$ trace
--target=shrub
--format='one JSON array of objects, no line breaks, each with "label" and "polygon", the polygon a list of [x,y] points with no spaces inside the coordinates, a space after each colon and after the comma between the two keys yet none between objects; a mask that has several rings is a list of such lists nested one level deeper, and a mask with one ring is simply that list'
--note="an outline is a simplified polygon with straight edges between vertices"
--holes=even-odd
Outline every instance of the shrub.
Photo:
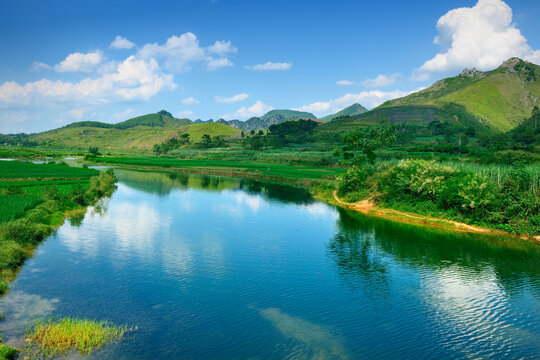
[{"label": "shrub", "polygon": [[338,194],[343,195],[353,192],[357,191],[366,187],[366,181],[373,172],[372,168],[366,167],[360,167],[351,169],[346,172],[338,179],[339,183],[338,188]]},{"label": "shrub", "polygon": [[440,195],[440,200],[444,207],[448,208],[455,207],[459,208],[462,213],[471,215],[476,218],[485,214],[487,209],[493,206],[498,192],[496,185],[486,176],[480,173],[474,172],[469,172],[461,171],[447,181],[446,185]]}]

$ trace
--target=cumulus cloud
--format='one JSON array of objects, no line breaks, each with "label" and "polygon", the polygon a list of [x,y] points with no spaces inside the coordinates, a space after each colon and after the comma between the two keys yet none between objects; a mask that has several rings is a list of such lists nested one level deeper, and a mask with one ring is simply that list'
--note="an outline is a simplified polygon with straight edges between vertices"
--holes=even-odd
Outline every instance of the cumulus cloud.
[{"label": "cumulus cloud", "polygon": [[318,116],[322,116],[339,111],[355,103],[358,103],[368,108],[373,108],[389,100],[405,96],[422,89],[422,88],[411,91],[404,91],[398,90],[385,92],[378,90],[364,91],[357,94],[349,93],[336,99],[322,102],[317,102],[294,109],[294,110],[311,112]]},{"label": "cumulus cloud", "polygon": [[260,116],[273,109],[273,107],[267,105],[259,100],[250,107],[242,107],[232,114],[226,114],[221,117],[227,119],[231,119],[236,118],[245,119],[256,116]]},{"label": "cumulus cloud", "polygon": [[92,73],[101,65],[104,60],[103,51],[97,50],[89,53],[80,53],[76,52],[69,55],[63,61],[58,64],[54,66],[54,70],[61,72],[69,72]]},{"label": "cumulus cloud", "polygon": [[42,62],[40,62],[34,61],[31,66],[29,70],[33,72],[39,72],[43,70],[52,70],[53,68],[53,67],[49,65]]},{"label": "cumulus cloud", "polygon": [[355,82],[347,80],[338,80],[337,82],[336,80],[336,85],[341,86],[350,86],[355,85]]},{"label": "cumulus cloud", "polygon": [[185,110],[184,111],[180,111],[174,116],[177,118],[185,118],[194,115],[194,113],[193,111]]},{"label": "cumulus cloud", "polygon": [[232,45],[230,41],[221,41],[217,40],[213,45],[208,47],[208,51],[219,55],[224,56],[228,54],[235,53],[237,52],[237,48]]},{"label": "cumulus cloud", "polygon": [[450,11],[440,18],[437,23],[438,34],[433,42],[441,47],[441,52],[413,72],[412,80],[426,80],[430,74],[458,71],[466,67],[475,67],[481,70],[490,70],[497,67],[505,60],[511,57],[518,57],[540,64],[540,50],[533,50],[528,44],[526,39],[512,21],[512,9],[504,2],[500,0],[479,0],[475,6],[459,8]]},{"label": "cumulus cloud", "polygon": [[181,100],[181,103],[185,105],[192,105],[200,103],[200,101],[193,97],[189,97]]},{"label": "cumulus cloud", "polygon": [[80,120],[83,116],[86,110],[81,108],[77,109],[73,109],[69,111],[69,114],[74,118],[78,120]]},{"label": "cumulus cloud", "polygon": [[229,104],[236,103],[246,100],[249,96],[247,93],[243,93],[228,97],[217,96],[214,98],[217,103]]},{"label": "cumulus cloud", "polygon": [[117,120],[125,120],[129,118],[133,115],[134,111],[132,108],[131,108],[126,109],[126,110],[119,112],[113,114],[113,118]]},{"label": "cumulus cloud", "polygon": [[127,38],[120,36],[116,36],[115,40],[111,43],[109,47],[113,49],[130,49],[135,46],[135,44],[127,39]]},{"label": "cumulus cloud", "polygon": [[260,71],[270,71],[275,70],[280,71],[287,70],[291,69],[292,65],[292,63],[286,62],[272,62],[268,61],[267,63],[254,65],[249,66],[249,65],[244,68],[248,69]]},{"label": "cumulus cloud", "polygon": [[199,63],[205,63],[208,70],[216,70],[220,68],[233,65],[231,60],[226,56],[236,52],[236,48],[228,41],[217,41],[212,45],[208,47],[201,47],[197,36],[190,31],[179,36],[171,36],[162,46],[156,43],[144,45],[138,52],[137,56],[144,59],[148,59],[153,58],[164,61],[164,65],[167,70],[177,73],[181,73],[191,69],[192,64]]},{"label": "cumulus cloud", "polygon": [[375,88],[386,87],[391,85],[395,83],[397,79],[401,76],[398,72],[390,75],[379,74],[376,78],[363,80],[362,85],[369,88]]},{"label": "cumulus cloud", "polygon": [[23,105],[43,104],[43,101],[72,102],[88,104],[107,103],[115,101],[138,100],[147,100],[163,90],[176,88],[172,75],[167,75],[162,73],[157,63],[153,58],[147,61],[130,56],[122,62],[116,65],[113,71],[102,74],[95,78],[88,77],[78,82],[54,81],[43,79],[21,85],[13,81],[4,82],[0,87],[0,108]]}]

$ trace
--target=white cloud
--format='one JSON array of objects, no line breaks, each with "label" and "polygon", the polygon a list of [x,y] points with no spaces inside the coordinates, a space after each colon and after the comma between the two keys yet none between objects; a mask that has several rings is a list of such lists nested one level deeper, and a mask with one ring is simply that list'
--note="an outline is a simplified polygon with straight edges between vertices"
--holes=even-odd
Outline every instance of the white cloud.
[{"label": "white cloud", "polygon": [[381,74],[376,77],[377,78],[371,79],[367,79],[363,81],[362,80],[362,85],[369,88],[373,88],[386,87],[391,85],[395,83],[395,81],[402,75],[398,73],[393,73],[395,74],[387,75]]},{"label": "white cloud", "polygon": [[201,102],[193,97],[189,97],[187,98],[183,98],[185,99],[181,100],[181,103],[185,105],[192,105],[200,103]]},{"label": "white cloud", "polygon": [[347,80],[338,80],[337,82],[336,80],[336,85],[341,86],[350,86],[355,85],[355,82]]},{"label": "white cloud", "polygon": [[213,45],[208,47],[208,51],[215,53],[219,55],[224,56],[231,53],[235,53],[237,52],[237,48],[232,45],[230,41],[216,41]]},{"label": "white cloud", "polygon": [[115,113],[113,116],[114,119],[119,120],[125,120],[131,117],[131,116],[134,112],[135,111],[131,108],[129,108],[125,110],[124,111]]},{"label": "white cloud", "polygon": [[53,67],[57,72],[72,72],[91,73],[95,71],[104,60],[103,51],[98,50],[88,53],[80,53],[76,52],[69,55],[63,61]]},{"label": "white cloud", "polygon": [[175,116],[177,118],[185,118],[194,115],[194,112],[192,111],[187,110],[183,111],[179,111]]},{"label": "white cloud", "polygon": [[198,38],[191,31],[178,36],[171,36],[162,46],[156,43],[144,45],[137,54],[138,57],[145,59],[155,58],[156,59],[163,59],[165,68],[176,73],[181,73],[190,70],[192,64],[199,63],[205,63],[209,70],[215,70],[219,68],[233,65],[232,61],[226,56],[236,52],[236,48],[228,41],[217,41],[212,45],[208,47],[201,47]]},{"label": "white cloud", "polygon": [[232,114],[226,114],[220,117],[227,119],[232,119],[236,118],[245,119],[256,116],[260,116],[273,109],[273,107],[267,105],[259,100],[250,107],[242,107]]},{"label": "white cloud", "polygon": [[216,59],[210,58],[207,61],[207,69],[210,71],[214,71],[220,68],[225,67],[229,67],[234,65],[230,59],[226,58],[220,58]]},{"label": "white cloud", "polygon": [[81,108],[77,109],[73,109],[69,111],[69,114],[74,118],[78,120],[80,120],[83,116],[86,110]]},{"label": "white cloud", "polygon": [[270,61],[263,64],[254,65],[250,66],[245,66],[246,69],[261,71],[279,70],[281,71],[286,70],[288,70],[292,67],[292,63],[284,62],[277,62],[275,63]]},{"label": "white cloud", "polygon": [[111,43],[109,47],[113,49],[129,49],[135,46],[135,44],[127,39],[127,38],[120,36],[116,36],[115,40]]},{"label": "white cloud", "polygon": [[249,96],[247,93],[240,93],[242,94],[238,94],[231,97],[227,97],[217,96],[214,98],[217,103],[229,104],[236,103],[246,100]]},{"label": "white cloud", "polygon": [[405,91],[397,90],[385,92],[378,90],[364,91],[357,94],[353,94],[349,93],[339,98],[323,102],[317,102],[294,109],[294,110],[311,112],[318,116],[322,116],[339,111],[355,103],[358,103],[368,108],[373,108],[389,100],[405,96],[418,91],[422,88],[411,91]]},{"label": "white cloud", "polygon": [[495,68],[510,57],[520,57],[536,63],[540,63],[540,50],[533,50],[528,44],[526,39],[512,21],[512,9],[504,2],[500,0],[479,0],[475,6],[459,8],[450,11],[440,18],[437,23],[439,35],[435,37],[434,43],[441,46],[441,52],[413,72],[412,80],[426,80],[430,74],[458,71],[466,67],[475,67],[481,70],[490,70]]},{"label": "white cloud", "polygon": [[0,108],[22,105],[48,105],[50,101],[83,103],[84,104],[109,103],[115,101],[140,100],[147,100],[161,91],[175,88],[172,75],[167,75],[162,73],[156,61],[152,59],[145,61],[131,56],[122,62],[116,65],[113,71],[102,74],[96,78],[86,78],[77,83],[44,79],[22,85],[12,81],[6,82],[0,85]]},{"label": "white cloud", "polygon": [[33,72],[39,72],[43,70],[51,70],[54,68],[49,65],[42,62],[40,62],[34,61],[29,70]]}]

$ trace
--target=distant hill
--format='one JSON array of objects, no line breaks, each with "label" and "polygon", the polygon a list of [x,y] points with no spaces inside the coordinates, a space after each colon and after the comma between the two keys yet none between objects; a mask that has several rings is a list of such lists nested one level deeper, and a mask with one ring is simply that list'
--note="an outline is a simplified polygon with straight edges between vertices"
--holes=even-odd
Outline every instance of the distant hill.
[{"label": "distant hill", "polygon": [[457,130],[462,130],[470,128],[474,129],[478,134],[485,133],[491,133],[495,131],[477,120],[476,117],[466,111],[463,106],[455,104],[447,104],[439,107],[435,106],[417,105],[386,107],[379,108],[354,116],[341,118],[338,120],[322,124],[314,130],[315,138],[321,141],[333,141],[338,139],[340,134],[360,128],[371,126],[382,123],[398,125],[409,125],[423,127],[427,126],[432,122],[436,121],[447,124]]},{"label": "distant hill", "polygon": [[157,113],[140,116],[115,124],[88,121],[76,122],[60,128],[40,133],[29,135],[30,140],[42,145],[58,148],[65,148],[86,150],[91,146],[96,146],[103,152],[107,152],[107,149],[133,152],[152,149],[153,145],[161,142],[181,132],[188,132],[194,142],[199,141],[203,134],[208,134],[212,136],[218,136],[233,137],[239,135],[240,131],[229,126],[213,123],[194,124],[188,119],[176,119],[168,112],[163,110]]},{"label": "distant hill", "polygon": [[492,71],[484,72],[466,69],[458,76],[438,81],[428,88],[402,98],[389,101],[378,107],[383,108],[408,105],[420,105],[440,107],[451,103],[462,105],[466,111],[476,117],[478,121],[500,131],[505,132],[517,127],[522,121],[530,115],[533,107],[540,105],[540,66],[515,58],[511,58],[503,63],[500,67]]},{"label": "distant hill", "polygon": [[306,119],[317,119],[316,116],[308,112],[304,112],[292,110],[272,110],[260,117],[253,117],[245,121],[236,120],[228,120],[220,119],[216,122],[223,124],[228,125],[241,130],[246,131],[265,129],[269,128],[272,125],[279,124],[289,120]]},{"label": "distant hill", "polygon": [[280,116],[287,120],[300,119],[317,119],[317,117],[311,113],[293,110],[271,110],[261,117],[261,119],[266,120],[270,119],[274,117]]},{"label": "distant hill", "polygon": [[359,115],[368,111],[366,108],[361,105],[357,103],[355,103],[341,110],[334,114],[328,115],[324,117],[323,117],[319,119],[325,122],[329,122],[341,117]]}]

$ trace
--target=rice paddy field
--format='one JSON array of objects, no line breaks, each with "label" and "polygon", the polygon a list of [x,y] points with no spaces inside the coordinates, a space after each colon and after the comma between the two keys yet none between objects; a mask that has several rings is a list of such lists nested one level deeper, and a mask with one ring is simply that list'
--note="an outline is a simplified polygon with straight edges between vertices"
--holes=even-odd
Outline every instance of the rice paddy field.
[{"label": "rice paddy field", "polygon": [[27,162],[13,161],[0,161],[0,224],[20,218],[28,211],[34,208],[45,201],[44,195],[46,191],[54,187],[59,193],[67,194],[75,187],[87,188],[90,182],[90,178],[100,173],[96,170],[83,168],[75,168],[57,164],[35,164]]}]

